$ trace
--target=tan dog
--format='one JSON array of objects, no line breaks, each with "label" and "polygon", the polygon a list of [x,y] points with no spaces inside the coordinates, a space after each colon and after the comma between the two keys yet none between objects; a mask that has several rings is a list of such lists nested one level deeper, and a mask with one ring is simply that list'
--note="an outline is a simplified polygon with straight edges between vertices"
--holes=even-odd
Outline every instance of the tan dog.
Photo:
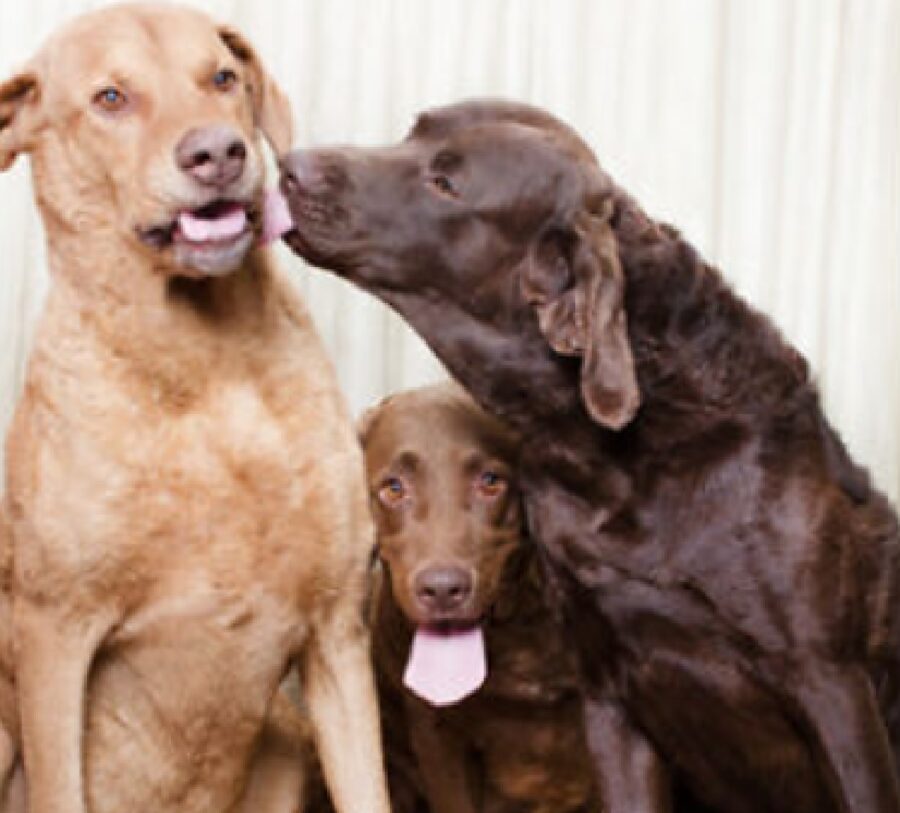
[{"label": "tan dog", "polygon": [[25,387],[8,439],[7,513],[12,534],[15,673],[31,813],[233,812],[244,793],[268,792],[250,779],[261,739],[278,749],[278,730],[262,731],[279,684],[294,661],[299,664],[318,749],[338,810],[381,813],[387,809],[367,640],[360,609],[372,536],[360,452],[333,374],[302,303],[253,244],[259,226],[264,171],[257,134],[261,130],[279,152],[289,147],[290,108],[242,37],[196,12],[171,6],[127,5],[84,16],[57,33],[22,74],[0,85],[0,167],[9,167],[18,152],[30,154],[54,282],[38,332]]}]

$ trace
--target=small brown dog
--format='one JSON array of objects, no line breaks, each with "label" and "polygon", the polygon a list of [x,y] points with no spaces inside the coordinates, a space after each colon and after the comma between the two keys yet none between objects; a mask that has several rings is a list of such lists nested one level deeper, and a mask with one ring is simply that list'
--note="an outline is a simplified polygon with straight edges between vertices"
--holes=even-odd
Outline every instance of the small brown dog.
[{"label": "small brown dog", "polygon": [[[368,560],[374,540],[366,503],[361,453],[333,373],[301,301],[254,243],[259,234],[264,176],[260,132],[281,152],[291,144],[291,108],[241,35],[186,7],[136,4],[110,7],[77,19],[54,36],[23,72],[0,85],[0,169],[27,152],[46,232],[53,284],[36,339],[24,392],[9,434],[5,514],[11,530],[15,682],[31,813],[229,812],[258,791],[249,809],[266,811],[274,773],[293,758],[267,723],[279,717],[277,687],[296,662],[325,772],[341,813],[384,813],[387,809],[367,633],[362,615]],[[260,747],[274,748],[258,776]],[[289,792],[279,811],[297,807]]]},{"label": "small brown dog", "polygon": [[[518,441],[496,421],[481,411],[459,387],[447,384],[399,393],[366,414],[361,431],[384,577],[375,602],[374,653],[383,708],[388,769],[394,807],[399,813],[417,810],[409,777],[418,777],[429,808],[436,813],[480,811],[547,813],[595,810],[591,765],[582,724],[574,664],[546,603],[535,550],[524,534],[523,518],[512,469]],[[485,653],[488,669],[482,684]]]}]

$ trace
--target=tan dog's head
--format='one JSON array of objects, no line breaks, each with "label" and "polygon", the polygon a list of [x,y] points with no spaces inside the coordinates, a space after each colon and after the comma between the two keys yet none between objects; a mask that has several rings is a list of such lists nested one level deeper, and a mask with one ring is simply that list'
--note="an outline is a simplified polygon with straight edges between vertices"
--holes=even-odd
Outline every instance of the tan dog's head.
[{"label": "tan dog's head", "polygon": [[512,433],[477,407],[458,386],[447,384],[403,392],[387,399],[364,416],[360,432],[365,452],[368,481],[377,530],[380,555],[387,566],[394,598],[413,625],[429,627],[466,627],[476,624],[496,600],[507,563],[523,542],[523,519],[513,471],[518,442]]},{"label": "tan dog's head", "polygon": [[264,169],[258,136],[261,131],[279,154],[291,145],[291,112],[287,100],[264,70],[251,46],[234,30],[218,25],[202,13],[177,6],[129,4],[115,6],[78,18],[55,34],[23,71],[0,85],[0,169],[8,168],[20,152],[31,155],[37,195],[49,232],[101,235],[138,243],[156,265],[175,275],[203,276],[227,273],[240,265],[259,227]]}]

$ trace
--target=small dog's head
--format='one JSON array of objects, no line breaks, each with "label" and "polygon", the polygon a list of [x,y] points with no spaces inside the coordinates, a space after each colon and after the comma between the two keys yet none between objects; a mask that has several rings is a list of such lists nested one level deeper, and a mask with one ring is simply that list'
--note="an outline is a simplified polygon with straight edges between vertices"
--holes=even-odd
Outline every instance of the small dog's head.
[{"label": "small dog's head", "polygon": [[507,430],[481,410],[456,385],[439,385],[396,394],[364,415],[360,432],[365,452],[367,475],[376,523],[380,556],[386,565],[394,598],[412,624],[420,627],[459,628],[475,625],[490,609],[499,592],[508,561],[523,545],[523,519],[513,469],[518,440]]},{"label": "small dog's head", "polygon": [[291,112],[287,100],[267,74],[250,45],[234,30],[218,25],[199,12],[176,6],[125,4],[81,16],[55,34],[23,71],[0,85],[0,169],[8,168],[20,152],[31,156],[38,199],[50,233],[107,234],[141,245],[156,266],[173,275],[203,276],[227,273],[239,266],[259,230],[264,170],[258,135],[261,131],[279,153],[289,148],[291,139]]}]

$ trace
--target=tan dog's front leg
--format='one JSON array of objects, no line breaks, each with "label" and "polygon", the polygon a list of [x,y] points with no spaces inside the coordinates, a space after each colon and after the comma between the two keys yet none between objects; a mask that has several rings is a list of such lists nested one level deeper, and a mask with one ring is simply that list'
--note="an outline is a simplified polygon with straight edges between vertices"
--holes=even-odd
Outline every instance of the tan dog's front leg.
[{"label": "tan dog's front leg", "polygon": [[338,813],[387,813],[390,809],[387,797],[377,704],[369,648],[369,636],[356,606],[338,610],[317,627],[305,654],[304,686],[321,764],[334,806]]},{"label": "tan dog's front leg", "polygon": [[15,768],[18,754],[18,747],[15,739],[7,730],[5,726],[0,726],[0,813],[5,813],[6,810],[11,809],[7,805],[7,797]]},{"label": "tan dog's front leg", "polygon": [[13,609],[16,650],[16,671],[25,766],[28,788],[30,813],[84,813],[86,809],[84,788],[83,749],[85,690],[87,678],[94,655],[112,625],[111,619],[73,619],[46,607],[38,607],[25,599],[16,598]]},{"label": "tan dog's front leg", "polygon": [[241,801],[233,813],[295,813],[306,809],[305,796],[309,778],[315,771],[309,726],[282,686],[273,698],[251,769],[251,775]]}]

